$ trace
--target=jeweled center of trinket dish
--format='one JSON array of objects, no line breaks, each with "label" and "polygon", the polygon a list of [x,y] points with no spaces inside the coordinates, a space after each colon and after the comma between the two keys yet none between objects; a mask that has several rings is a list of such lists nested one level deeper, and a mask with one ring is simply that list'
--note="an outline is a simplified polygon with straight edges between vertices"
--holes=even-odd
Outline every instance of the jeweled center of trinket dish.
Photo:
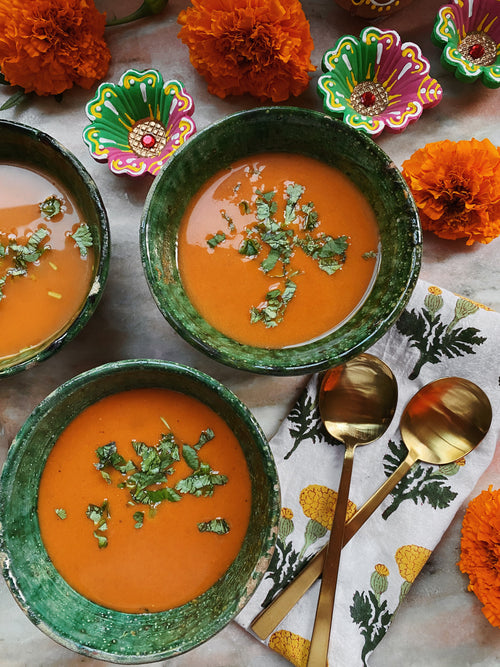
[{"label": "jeweled center of trinket dish", "polygon": [[154,157],[160,154],[165,147],[167,142],[166,134],[166,130],[163,124],[155,120],[149,119],[144,119],[137,122],[133,127],[129,134],[129,144],[134,153],[142,157]]},{"label": "jeweled center of trinket dish", "polygon": [[457,49],[461,55],[472,63],[479,66],[491,66],[496,61],[497,53],[497,43],[489,36],[483,32],[473,32],[466,35],[464,39],[458,45]]},{"label": "jeweled center of trinket dish", "polygon": [[350,98],[350,102],[353,109],[360,114],[374,116],[383,112],[386,108],[388,104],[388,97],[385,88],[379,83],[371,81],[364,81],[355,86]]},{"label": "jeweled center of trinket dish", "polygon": [[150,149],[154,147],[156,143],[156,140],[154,136],[150,134],[146,134],[141,138],[141,142],[144,147],[145,148]]}]

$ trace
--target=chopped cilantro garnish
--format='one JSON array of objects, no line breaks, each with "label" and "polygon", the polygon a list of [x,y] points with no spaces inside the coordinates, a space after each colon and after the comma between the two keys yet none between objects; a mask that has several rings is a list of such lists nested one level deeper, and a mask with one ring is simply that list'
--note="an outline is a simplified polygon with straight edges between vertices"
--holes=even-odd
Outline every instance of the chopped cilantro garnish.
[{"label": "chopped cilantro garnish", "polygon": [[79,248],[81,257],[86,257],[88,253],[87,248],[92,247],[93,243],[92,236],[90,229],[86,223],[82,223],[72,235],[71,233],[71,237],[75,242],[77,247]]},{"label": "chopped cilantro garnish", "polygon": [[[140,504],[149,506],[148,516],[152,519],[155,515],[155,507],[164,501],[176,502],[182,499],[182,494],[190,493],[196,496],[212,496],[215,486],[227,483],[227,477],[212,470],[210,466],[200,460],[199,453],[203,446],[215,437],[213,430],[208,428],[202,431],[197,442],[193,445],[183,444],[181,449],[172,433],[163,434],[156,445],[150,446],[143,442],[132,440],[132,446],[139,460],[138,462],[127,461],[117,452],[116,443],[111,442],[96,449],[98,461],[95,465],[107,482],[112,483],[111,475],[104,468],[111,468],[119,472],[123,476],[117,487],[129,492],[130,498],[125,504],[133,508]],[[101,507],[90,503],[85,514],[94,522],[95,530],[94,535],[99,542],[100,547],[107,546],[107,539],[102,533],[107,530],[107,520],[109,516],[108,502],[106,499]],[[168,476],[174,472],[173,465],[181,460],[180,448],[184,459],[194,472],[174,487],[167,486]],[[136,511],[133,515],[136,528],[142,528],[145,515],[144,511]]]},{"label": "chopped cilantro garnish", "polygon": [[343,236],[335,238],[325,235],[314,238],[308,233],[304,239],[300,239],[296,242],[306,253],[318,262],[319,267],[330,275],[339,269],[345,260],[345,254],[348,247],[347,236]]},{"label": "chopped cilantro garnish", "polygon": [[230,530],[229,524],[227,522],[224,518],[216,518],[209,521],[203,522],[198,523],[198,530],[201,532],[210,532],[215,533],[221,535],[227,534]]},{"label": "chopped cilantro garnish", "polygon": [[63,520],[67,518],[67,514],[64,508],[56,508],[55,511],[56,515],[61,519]]},{"label": "chopped cilantro garnish", "polygon": [[63,209],[64,202],[59,198],[55,195],[52,195],[47,197],[44,201],[39,204],[40,214],[47,219],[51,219],[60,213]]},{"label": "chopped cilantro garnish", "polygon": [[27,264],[32,263],[37,261],[45,251],[49,249],[48,245],[42,246],[41,243],[50,233],[46,228],[41,227],[32,233],[25,245],[14,243],[9,244],[9,248],[14,254],[14,261],[15,267],[23,272],[26,272]]},{"label": "chopped cilantro garnish", "polygon": [[278,288],[269,291],[266,296],[266,302],[261,306],[251,308],[251,323],[262,321],[268,329],[275,326],[282,321],[287,306],[294,294],[296,289],[296,284],[287,278],[283,292]]},{"label": "chopped cilantro garnish", "polygon": [[376,258],[377,256],[377,252],[372,250],[373,251],[369,251],[362,254],[362,258],[367,260],[368,259]]},{"label": "chopped cilantro garnish", "polygon": [[226,238],[225,234],[221,232],[219,232],[212,237],[206,240],[209,247],[214,248],[225,240]]}]

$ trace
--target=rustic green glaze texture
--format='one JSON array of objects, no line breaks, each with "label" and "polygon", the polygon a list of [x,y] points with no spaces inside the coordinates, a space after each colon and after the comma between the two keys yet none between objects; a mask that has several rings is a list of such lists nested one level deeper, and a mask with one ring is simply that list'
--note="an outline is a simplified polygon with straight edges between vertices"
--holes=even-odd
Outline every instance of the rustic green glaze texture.
[{"label": "rustic green glaze texture", "polygon": [[35,170],[58,182],[71,193],[76,204],[82,213],[83,221],[88,224],[92,234],[95,260],[92,279],[89,289],[88,297],[74,317],[61,331],[54,332],[54,336],[39,346],[22,352],[15,356],[0,360],[0,378],[11,375],[48,358],[73,338],[85,325],[95,310],[100,299],[107,279],[109,263],[110,244],[108,219],[102,200],[95,183],[82,164],[64,147],[49,135],[28,126],[9,121],[0,121],[0,163],[11,163]]},{"label": "rustic green glaze texture", "polygon": [[[398,169],[384,152],[367,136],[322,113],[291,107],[273,107],[241,112],[225,118],[195,135],[177,152],[155,180],[148,195],[141,224],[141,253],[144,269],[156,304],[166,319],[183,338],[213,358],[227,365],[259,373],[293,375],[317,371],[341,363],[367,349],[386,332],[407,303],[419,273],[421,257],[421,230],[417,211],[408,188]],[[182,216],[190,200],[210,176],[242,157],[263,151],[293,152],[316,158],[341,170],[358,186],[370,202],[378,221],[381,244],[381,258],[379,271],[368,298],[349,320],[320,339],[306,344],[280,349],[256,348],[240,344],[211,327],[192,306],[180,280],[176,257],[176,237]]]},{"label": "rustic green glaze texture", "polygon": [[[0,565],[10,590],[30,620],[52,638],[68,648],[92,657],[125,664],[159,661],[191,649],[214,635],[237,614],[247,601],[266,570],[274,548],[280,509],[280,497],[277,473],[268,443],[258,424],[249,411],[233,393],[209,376],[185,366],[156,360],[132,360],[106,364],[75,377],[48,396],[32,413],[12,443],[0,480]],[[237,437],[247,460],[252,486],[252,509],[250,523],[241,551],[224,576],[205,593],[187,604],[163,613],[129,614],[106,609],[84,598],[67,585],[52,565],[41,540],[37,515],[37,498],[40,477],[47,458],[57,438],[70,421],[84,409],[101,398],[120,391],[139,387],[163,387],[191,395],[209,406],[227,422]]]}]

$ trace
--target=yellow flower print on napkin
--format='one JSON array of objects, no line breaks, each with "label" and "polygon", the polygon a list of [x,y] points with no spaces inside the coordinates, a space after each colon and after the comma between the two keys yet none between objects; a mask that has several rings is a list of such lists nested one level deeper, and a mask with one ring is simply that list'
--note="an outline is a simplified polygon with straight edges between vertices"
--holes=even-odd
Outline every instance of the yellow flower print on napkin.
[{"label": "yellow flower print on napkin", "polygon": [[298,635],[286,630],[279,630],[272,634],[269,643],[269,647],[280,654],[290,662],[297,667],[306,667],[310,648],[310,641]]},{"label": "yellow flower print on napkin", "polygon": [[412,544],[402,546],[395,552],[395,558],[401,577],[405,580],[401,586],[400,597],[400,601],[404,598],[415,579],[431,554],[430,550],[424,547]]},{"label": "yellow flower print on napkin", "polygon": [[[318,539],[324,536],[331,528],[337,500],[337,492],[322,485],[313,484],[302,489],[299,499],[300,504],[305,515],[309,518],[305,532],[305,542],[300,555],[300,560],[309,547]],[[356,511],[356,505],[349,500],[348,504],[346,520],[349,520]]]}]

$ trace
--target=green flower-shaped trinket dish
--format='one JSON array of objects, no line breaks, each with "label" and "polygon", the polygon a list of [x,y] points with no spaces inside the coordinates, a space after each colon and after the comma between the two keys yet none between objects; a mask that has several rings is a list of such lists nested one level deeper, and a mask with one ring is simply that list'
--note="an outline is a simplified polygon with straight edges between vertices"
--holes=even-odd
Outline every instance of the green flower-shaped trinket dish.
[{"label": "green flower-shaped trinket dish", "polygon": [[155,70],[138,71],[131,68],[123,74],[117,84],[101,83],[95,96],[85,107],[90,123],[83,132],[83,138],[93,158],[99,161],[107,161],[109,169],[114,173],[138,176],[148,173],[155,175],[174,153],[196,130],[192,116],[194,109],[193,99],[178,80],[164,82],[161,73]]}]

